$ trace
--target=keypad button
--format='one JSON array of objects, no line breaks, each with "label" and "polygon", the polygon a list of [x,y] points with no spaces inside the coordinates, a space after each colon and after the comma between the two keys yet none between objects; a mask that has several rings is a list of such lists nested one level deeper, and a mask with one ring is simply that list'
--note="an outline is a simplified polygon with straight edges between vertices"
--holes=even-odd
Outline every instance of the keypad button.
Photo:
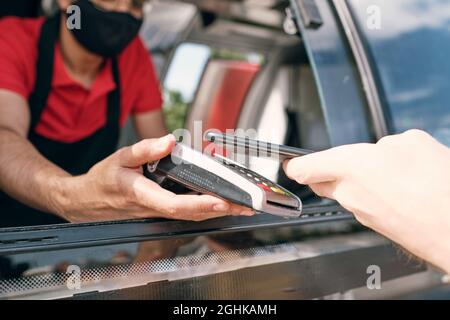
[{"label": "keypad button", "polygon": [[279,188],[273,187],[269,188],[274,192],[278,194],[286,195],[286,192]]},{"label": "keypad button", "polygon": [[264,190],[268,191],[272,191],[271,190],[268,186],[261,184],[257,184],[258,186]]}]

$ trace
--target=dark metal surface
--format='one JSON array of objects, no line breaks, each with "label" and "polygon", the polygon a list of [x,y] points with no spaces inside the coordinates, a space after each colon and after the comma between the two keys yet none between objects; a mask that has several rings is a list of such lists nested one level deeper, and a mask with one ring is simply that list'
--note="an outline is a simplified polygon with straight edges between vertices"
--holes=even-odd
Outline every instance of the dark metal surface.
[{"label": "dark metal surface", "polygon": [[36,227],[29,227],[5,229],[0,229],[0,255],[29,252],[75,248],[149,240],[153,240],[209,234],[284,227],[331,221],[352,219],[353,216],[345,212],[340,206],[332,204],[320,206],[305,206],[304,215],[296,219],[285,219],[263,214],[252,217],[229,217],[200,222],[195,222],[160,220],[149,220],[88,224],[72,224]]},{"label": "dark metal surface", "polygon": [[[142,241],[131,243],[48,251],[38,251],[0,256],[0,299],[49,299],[64,298],[96,291],[105,292],[146,285],[163,281],[174,281],[191,278],[197,278],[239,270],[300,260],[305,260],[315,257],[389,244],[386,240],[370,232],[355,229],[355,223],[342,221],[333,223],[265,230],[257,230],[195,237],[173,238],[164,240]],[[74,280],[73,267],[78,268],[78,288],[68,286]]]},{"label": "dark metal surface", "polygon": [[316,0],[301,0],[297,1],[306,28],[319,28],[323,23],[323,21],[320,13],[318,9],[316,4]]},{"label": "dark metal surface", "polygon": [[382,271],[381,276],[382,282],[426,270],[424,266],[419,265],[416,261],[408,259],[400,254],[389,244],[384,245],[338,253],[332,253],[312,258],[241,269],[235,271],[174,281],[162,281],[142,286],[106,292],[93,292],[74,296],[73,299],[174,299],[181,300],[192,299],[196,300],[209,299],[311,299],[349,290],[355,288],[366,286],[368,276],[367,267],[371,265],[378,265]]}]

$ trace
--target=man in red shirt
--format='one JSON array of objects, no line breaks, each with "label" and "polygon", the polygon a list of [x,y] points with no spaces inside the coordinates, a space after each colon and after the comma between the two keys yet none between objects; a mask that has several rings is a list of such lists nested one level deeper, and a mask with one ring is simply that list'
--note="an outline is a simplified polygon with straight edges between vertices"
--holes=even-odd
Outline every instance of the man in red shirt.
[{"label": "man in red shirt", "polygon": [[[149,56],[137,34],[142,23],[144,0],[57,0],[61,13],[53,17],[33,19],[5,18],[0,21],[0,170],[0,219],[0,226],[12,226],[56,223],[65,221],[78,222],[156,217],[193,220],[199,220],[231,214],[252,215],[251,211],[210,196],[175,195],[142,176],[141,165],[169,155],[175,143],[174,137],[170,135],[157,139],[149,139],[167,135],[161,111],[162,100],[158,82]],[[144,139],[135,145],[115,152],[120,130],[131,115],[139,136]],[[66,13],[70,5],[76,5],[80,14],[80,27],[70,27],[71,16]]]}]

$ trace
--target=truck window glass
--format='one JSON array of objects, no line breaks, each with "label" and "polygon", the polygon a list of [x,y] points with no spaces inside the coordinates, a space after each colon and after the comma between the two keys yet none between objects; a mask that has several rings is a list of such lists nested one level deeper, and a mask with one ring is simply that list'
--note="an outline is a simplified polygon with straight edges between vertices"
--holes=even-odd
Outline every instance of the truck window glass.
[{"label": "truck window glass", "polygon": [[391,1],[387,0],[349,0],[348,3],[356,20],[372,61],[372,66],[376,74],[388,116],[391,132],[398,133],[414,128],[426,130],[444,143],[450,146],[450,67],[448,60],[450,53],[450,6],[446,1],[432,0],[428,1],[410,0]]}]

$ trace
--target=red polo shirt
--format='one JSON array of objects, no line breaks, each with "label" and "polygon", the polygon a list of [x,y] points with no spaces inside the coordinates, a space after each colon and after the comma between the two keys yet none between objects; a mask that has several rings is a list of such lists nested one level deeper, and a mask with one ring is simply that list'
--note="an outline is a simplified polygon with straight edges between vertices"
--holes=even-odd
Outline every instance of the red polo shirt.
[{"label": "red polo shirt", "polygon": [[[111,61],[107,60],[89,89],[84,88],[81,84],[71,78],[67,71],[58,44],[55,49],[54,70],[51,92],[39,123],[36,128],[37,133],[50,139],[69,143],[78,141],[92,134],[104,125],[106,121],[107,95],[115,88]],[[0,89],[5,89],[15,92],[28,100],[34,88],[36,77],[36,65],[38,54],[37,46],[44,18],[32,19],[10,18],[0,19],[0,77]],[[121,102],[120,125],[123,126],[130,114],[138,114],[160,109],[162,104],[162,99],[156,74],[149,54],[140,39],[136,38],[118,57],[118,63],[121,85]]]}]

